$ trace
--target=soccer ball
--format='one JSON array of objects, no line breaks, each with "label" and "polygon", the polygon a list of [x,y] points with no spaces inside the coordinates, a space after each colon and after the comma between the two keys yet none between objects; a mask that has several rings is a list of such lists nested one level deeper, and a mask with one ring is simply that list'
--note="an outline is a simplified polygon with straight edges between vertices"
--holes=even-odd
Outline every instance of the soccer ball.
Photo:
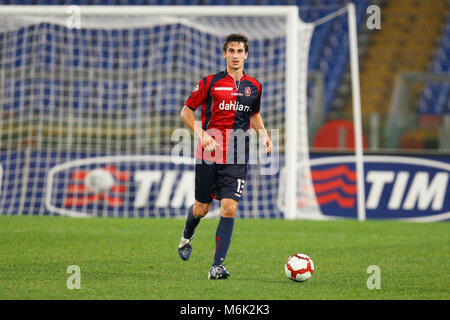
[{"label": "soccer ball", "polygon": [[113,175],[108,171],[103,169],[94,169],[87,174],[84,181],[85,184],[91,191],[96,192],[104,192],[109,190],[114,184],[115,183]]},{"label": "soccer ball", "polygon": [[285,264],[285,272],[288,278],[294,281],[301,282],[305,281],[311,278],[314,271],[314,266],[313,262],[310,257],[302,253],[298,253],[293,255],[288,258]]}]

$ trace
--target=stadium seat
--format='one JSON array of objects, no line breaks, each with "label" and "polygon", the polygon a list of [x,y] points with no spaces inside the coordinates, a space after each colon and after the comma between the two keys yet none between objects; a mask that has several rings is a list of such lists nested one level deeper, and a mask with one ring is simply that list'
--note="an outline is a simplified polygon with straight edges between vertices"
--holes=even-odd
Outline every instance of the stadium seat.
[{"label": "stadium seat", "polygon": [[[450,114],[449,106],[450,84],[446,83],[444,84],[432,84],[425,86],[417,101],[417,109],[419,115],[438,114],[436,115]],[[430,71],[436,73],[446,73],[450,72],[450,29],[450,16],[446,22],[439,46],[436,50]]]}]

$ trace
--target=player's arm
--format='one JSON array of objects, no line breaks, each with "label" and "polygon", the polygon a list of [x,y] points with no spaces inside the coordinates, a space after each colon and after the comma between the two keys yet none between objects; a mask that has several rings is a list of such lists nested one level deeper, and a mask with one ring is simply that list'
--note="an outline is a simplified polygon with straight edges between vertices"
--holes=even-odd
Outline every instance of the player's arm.
[{"label": "player's arm", "polygon": [[214,151],[217,145],[216,141],[200,126],[194,114],[193,110],[186,106],[184,106],[180,114],[180,117],[187,126],[192,132],[199,137],[203,147],[207,151]]},{"label": "player's arm", "polygon": [[264,125],[261,115],[258,113],[250,117],[250,121],[251,127],[255,129],[261,137],[262,139],[263,144],[266,148],[265,153],[269,153],[271,151],[272,147],[272,143],[270,138]]}]

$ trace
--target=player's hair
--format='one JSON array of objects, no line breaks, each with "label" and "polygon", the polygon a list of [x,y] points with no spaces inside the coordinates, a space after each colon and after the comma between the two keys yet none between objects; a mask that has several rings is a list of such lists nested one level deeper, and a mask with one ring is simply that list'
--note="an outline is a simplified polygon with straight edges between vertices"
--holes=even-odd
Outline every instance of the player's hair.
[{"label": "player's hair", "polygon": [[240,42],[244,43],[245,52],[248,52],[248,39],[245,35],[241,34],[236,34],[232,33],[234,34],[230,34],[227,36],[223,45],[223,52],[227,52],[226,51],[230,42]]}]

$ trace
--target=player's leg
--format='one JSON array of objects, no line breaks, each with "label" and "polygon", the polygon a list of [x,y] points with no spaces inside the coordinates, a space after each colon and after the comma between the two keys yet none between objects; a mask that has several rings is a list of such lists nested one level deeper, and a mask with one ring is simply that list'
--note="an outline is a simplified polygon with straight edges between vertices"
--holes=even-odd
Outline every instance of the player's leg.
[{"label": "player's leg", "polygon": [[214,261],[210,270],[209,277],[211,279],[224,279],[228,278],[230,274],[223,265],[226,256],[230,245],[232,236],[236,211],[238,203],[237,201],[229,198],[225,198],[221,200],[221,213],[219,222],[217,227],[216,234],[216,249],[214,255]]},{"label": "player's leg", "polygon": [[217,227],[215,236],[216,240],[216,249],[214,255],[214,260],[212,266],[222,265],[226,257],[231,241],[234,225],[235,216],[238,203],[237,201],[229,198],[225,198],[221,200],[221,210],[220,219]]},{"label": "player's leg", "polygon": [[211,202],[207,203],[203,203],[198,201],[199,200],[195,200],[195,203],[188,209],[186,222],[185,227],[183,233],[184,237],[189,239],[193,237],[195,229],[199,223],[201,218],[202,218],[208,213],[211,206]]},{"label": "player's leg", "polygon": [[220,219],[216,231],[216,249],[214,255],[214,260],[208,276],[211,279],[224,279],[228,278],[230,274],[223,265],[231,242],[233,231],[235,217],[239,201],[241,198],[245,185],[247,169],[246,165],[224,165],[218,169],[217,196],[221,201],[221,208]]},{"label": "player's leg", "polygon": [[208,212],[211,205],[211,203],[202,203],[196,200],[194,205],[193,205],[188,209],[186,221],[180,241],[178,246],[178,250],[181,260],[188,260],[191,254],[192,250],[192,241],[194,237],[194,233],[195,229],[199,223],[201,218],[205,216]]},{"label": "player's leg", "polygon": [[215,185],[215,168],[213,164],[197,163],[195,169],[195,203],[190,207],[188,209],[186,216],[186,221],[178,247],[178,250],[181,260],[188,260],[192,251],[192,241],[194,236],[194,232],[200,221],[208,212],[210,208],[212,200],[212,191]]}]

